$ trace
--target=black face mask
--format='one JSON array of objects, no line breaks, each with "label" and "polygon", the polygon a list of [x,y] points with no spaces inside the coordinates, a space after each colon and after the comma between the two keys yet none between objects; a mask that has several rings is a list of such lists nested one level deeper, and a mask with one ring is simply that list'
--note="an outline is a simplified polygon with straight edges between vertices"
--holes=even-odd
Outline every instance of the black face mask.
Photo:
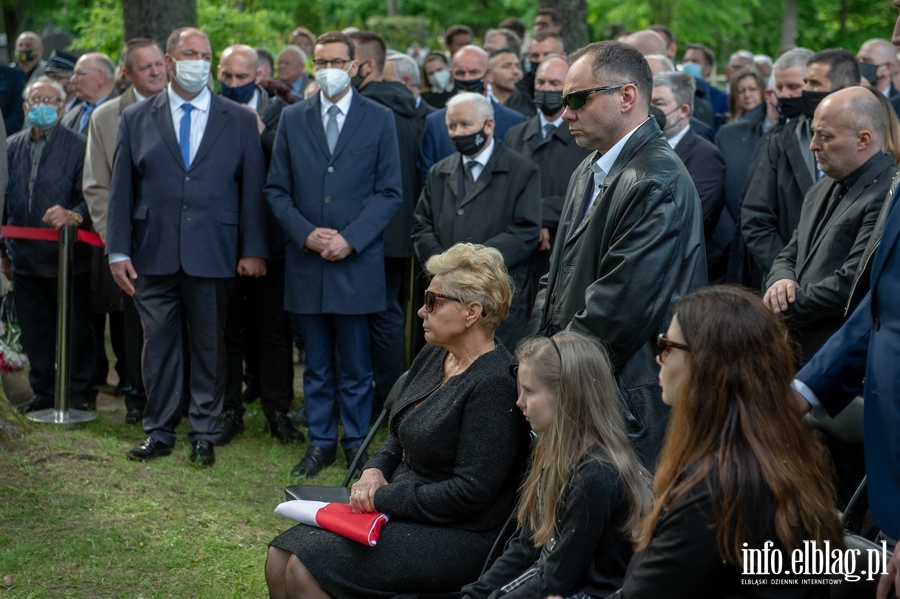
[{"label": "black face mask", "polygon": [[857,62],[861,76],[868,81],[871,85],[875,85],[878,79],[876,75],[877,70],[879,67],[879,65],[874,65],[866,63]]},{"label": "black face mask", "polygon": [[485,90],[485,81],[483,77],[483,78],[467,80],[454,79],[455,86],[459,88],[460,90],[479,94],[483,94]]},{"label": "black face mask", "polygon": [[357,69],[357,74],[351,77],[350,85],[355,89],[359,90],[361,85],[364,80],[369,74],[363,75],[362,72],[362,65]]},{"label": "black face mask", "polygon": [[22,50],[17,52],[17,57],[19,62],[23,63],[31,61],[37,58],[37,50]]},{"label": "black face mask", "polygon": [[454,147],[457,151],[465,156],[472,156],[478,153],[484,146],[487,141],[487,136],[483,127],[478,132],[466,135],[455,136],[451,136],[450,139]]},{"label": "black face mask", "polygon": [[821,101],[832,92],[820,92],[802,91],[802,98],[804,106],[804,114],[811,120],[814,116],[815,110]]},{"label": "black face mask", "polygon": [[248,83],[241,86],[232,87],[220,81],[221,94],[222,96],[240,104],[246,104],[252,99],[256,86],[255,81],[251,81]]},{"label": "black face mask", "polygon": [[530,61],[529,59],[529,65],[528,72],[535,73],[536,73],[540,64],[540,61]]},{"label": "black face mask", "polygon": [[787,119],[795,119],[803,115],[804,103],[802,97],[798,97],[796,98],[779,98],[777,107],[780,114]]},{"label": "black face mask", "polygon": [[543,91],[535,90],[534,95],[534,105],[546,116],[556,115],[563,107],[562,98],[562,93],[558,91]]}]

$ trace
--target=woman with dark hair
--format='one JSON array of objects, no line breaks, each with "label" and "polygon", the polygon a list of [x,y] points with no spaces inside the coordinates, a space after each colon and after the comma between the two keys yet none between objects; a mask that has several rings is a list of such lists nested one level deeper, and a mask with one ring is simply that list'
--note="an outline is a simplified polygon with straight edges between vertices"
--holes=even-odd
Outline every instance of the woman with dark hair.
[{"label": "woman with dark hair", "polygon": [[728,99],[730,116],[729,122],[734,122],[740,120],[747,113],[764,102],[764,94],[766,87],[765,79],[754,67],[748,66],[739,71],[732,77],[729,88],[729,95]]},{"label": "woman with dark hair", "polygon": [[516,489],[528,449],[527,425],[516,407],[516,386],[508,368],[512,357],[493,333],[508,313],[513,289],[499,250],[469,243],[456,245],[426,261],[426,269],[432,277],[420,311],[427,344],[414,361],[392,409],[388,436],[351,489],[350,507],[357,513],[383,512],[392,517],[381,530],[377,546],[371,547],[321,529],[300,524],[279,535],[270,544],[266,566],[266,579],[271,599],[292,597],[362,599],[411,594],[457,591],[465,584],[476,579],[498,533],[514,506]]},{"label": "woman with dark hair", "polygon": [[[828,597],[828,586],[809,584],[795,571],[792,552],[810,541],[819,549],[843,547],[842,529],[836,514],[827,453],[802,420],[790,386],[794,372],[794,357],[783,322],[751,291],[733,286],[715,286],[698,290],[677,302],[668,332],[659,338],[660,381],[664,402],[672,406],[669,427],[655,476],[656,504],[646,520],[619,596],[623,598],[812,597]],[[800,585],[774,586],[770,576],[755,576],[762,564],[750,565],[752,572],[746,574],[748,550],[762,550],[769,541],[783,559],[779,578],[799,579]]]},{"label": "woman with dark hair", "polygon": [[463,588],[462,599],[508,599],[545,597],[551,593],[582,597],[604,597],[620,587],[632,552],[631,543],[653,502],[649,474],[641,465],[630,444],[609,357],[598,341],[574,332],[563,332],[552,338],[532,337],[521,341],[516,351],[519,398],[517,404],[540,437],[534,447],[530,468],[521,490],[516,516],[519,526],[500,558],[474,583]]}]

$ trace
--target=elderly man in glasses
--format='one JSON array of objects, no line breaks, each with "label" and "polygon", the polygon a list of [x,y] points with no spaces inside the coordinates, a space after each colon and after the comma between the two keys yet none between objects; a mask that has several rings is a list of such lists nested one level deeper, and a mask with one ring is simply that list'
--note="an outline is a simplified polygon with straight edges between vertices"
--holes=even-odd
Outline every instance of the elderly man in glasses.
[{"label": "elderly man in glasses", "polygon": [[654,81],[646,60],[634,47],[618,42],[598,42],[581,49],[572,55],[563,91],[565,109],[562,116],[579,145],[594,151],[574,172],[568,188],[547,276],[542,278],[532,318],[532,329],[549,333],[561,329],[576,330],[602,339],[611,351],[629,430],[635,448],[645,465],[654,465],[666,425],[667,407],[662,403],[655,357],[658,334],[667,328],[671,302],[707,283],[701,205],[691,177],[652,118],[647,119]]},{"label": "elderly man in glasses", "polygon": [[[60,229],[64,226],[78,226],[90,230],[91,223],[82,193],[82,169],[86,143],[85,136],[59,125],[65,106],[66,92],[61,85],[45,76],[39,76],[25,88],[23,110],[29,117],[30,127],[8,138],[9,183],[5,195],[4,224],[13,226]],[[22,343],[31,364],[29,379],[34,395],[15,407],[22,413],[54,407],[58,256],[58,245],[48,241],[6,238],[0,248],[0,270],[14,282]],[[91,248],[78,243],[74,250],[71,308],[71,344],[76,350],[71,353],[70,406],[80,409],[94,409],[96,405],[96,346],[92,327],[90,278]]]}]

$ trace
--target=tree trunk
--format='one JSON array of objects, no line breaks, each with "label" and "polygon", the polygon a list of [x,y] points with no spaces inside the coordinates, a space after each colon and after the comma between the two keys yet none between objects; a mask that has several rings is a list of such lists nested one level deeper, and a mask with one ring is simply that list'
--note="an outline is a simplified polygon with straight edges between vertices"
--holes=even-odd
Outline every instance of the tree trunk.
[{"label": "tree trunk", "polygon": [[780,47],[785,48],[794,45],[796,37],[796,33],[798,14],[798,0],[785,0]]},{"label": "tree trunk", "polygon": [[156,40],[163,48],[169,35],[174,30],[181,27],[191,26],[196,27],[198,23],[197,8],[196,0],[122,0],[125,36],[126,40],[136,37],[144,37]]},{"label": "tree trunk", "polygon": [[566,49],[571,52],[588,44],[590,40],[587,24],[587,0],[541,0],[540,8],[552,8],[558,11],[563,20],[562,36]]},{"label": "tree trunk", "polygon": [[0,451],[9,451],[25,443],[32,428],[29,422],[20,416],[9,402],[3,388],[2,383],[0,383]]}]

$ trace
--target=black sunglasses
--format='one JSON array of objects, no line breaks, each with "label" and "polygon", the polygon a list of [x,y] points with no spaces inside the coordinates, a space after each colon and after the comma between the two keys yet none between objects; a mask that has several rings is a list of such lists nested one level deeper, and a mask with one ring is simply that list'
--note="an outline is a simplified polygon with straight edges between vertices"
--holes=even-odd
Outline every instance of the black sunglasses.
[{"label": "black sunglasses", "polygon": [[563,96],[562,105],[575,111],[581,108],[586,104],[588,96],[594,93],[613,90],[621,88],[627,85],[632,85],[636,82],[628,82],[619,84],[606,86],[571,92]]},{"label": "black sunglasses", "polygon": [[688,345],[675,342],[668,339],[662,334],[658,334],[657,343],[658,354],[660,361],[663,361],[668,354],[669,349],[679,349],[688,352],[692,351]]},{"label": "black sunglasses", "polygon": [[463,301],[457,298],[443,294],[437,293],[432,292],[428,290],[425,290],[424,295],[424,307],[426,312],[430,313],[433,311],[435,303],[435,298],[441,298],[459,302]]}]

